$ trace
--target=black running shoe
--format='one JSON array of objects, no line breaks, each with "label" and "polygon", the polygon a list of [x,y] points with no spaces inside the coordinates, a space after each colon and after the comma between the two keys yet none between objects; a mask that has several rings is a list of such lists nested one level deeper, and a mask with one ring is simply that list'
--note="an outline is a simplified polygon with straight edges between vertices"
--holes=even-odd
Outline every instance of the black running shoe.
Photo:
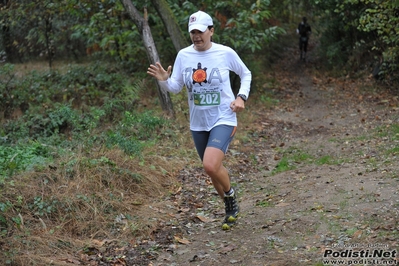
[{"label": "black running shoe", "polygon": [[226,215],[222,225],[222,229],[225,230],[229,230],[235,223],[238,217],[239,213],[239,207],[236,198],[235,192],[233,189],[233,193],[229,195],[225,195],[224,198],[225,207]]}]

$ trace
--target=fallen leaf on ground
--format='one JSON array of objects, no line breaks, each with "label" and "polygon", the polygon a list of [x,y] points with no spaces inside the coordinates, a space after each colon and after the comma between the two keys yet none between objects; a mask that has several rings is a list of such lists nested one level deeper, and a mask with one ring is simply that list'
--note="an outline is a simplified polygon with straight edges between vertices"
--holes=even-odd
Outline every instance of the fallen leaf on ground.
[{"label": "fallen leaf on ground", "polygon": [[231,251],[235,249],[237,247],[233,245],[229,245],[227,246],[226,246],[222,248],[221,249],[219,252],[219,253],[224,254],[226,254]]},{"label": "fallen leaf on ground", "polygon": [[199,215],[195,216],[201,221],[206,223],[214,221],[216,219],[211,219],[207,217]]},{"label": "fallen leaf on ground", "polygon": [[177,236],[174,236],[175,240],[180,243],[183,244],[190,244],[190,241],[184,238],[181,238]]}]

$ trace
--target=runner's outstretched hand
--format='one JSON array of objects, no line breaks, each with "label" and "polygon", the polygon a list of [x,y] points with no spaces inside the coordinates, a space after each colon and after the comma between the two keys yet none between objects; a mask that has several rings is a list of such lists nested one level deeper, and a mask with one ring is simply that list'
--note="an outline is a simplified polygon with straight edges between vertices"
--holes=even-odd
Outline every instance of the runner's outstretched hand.
[{"label": "runner's outstretched hand", "polygon": [[169,65],[166,71],[159,62],[156,62],[155,65],[151,64],[147,71],[148,74],[154,77],[158,80],[162,81],[166,81],[169,77],[170,76],[172,67],[170,66]]}]

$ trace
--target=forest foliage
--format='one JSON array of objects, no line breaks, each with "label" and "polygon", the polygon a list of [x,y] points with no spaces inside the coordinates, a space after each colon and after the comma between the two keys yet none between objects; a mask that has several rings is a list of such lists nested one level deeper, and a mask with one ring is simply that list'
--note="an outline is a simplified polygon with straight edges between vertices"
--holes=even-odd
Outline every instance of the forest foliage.
[{"label": "forest foliage", "polygon": [[[214,15],[216,24],[216,32],[215,41],[231,46],[250,61],[250,55],[267,47],[268,43],[286,30],[292,31],[292,27],[299,21],[301,15],[308,16],[322,42],[320,47],[321,55],[327,58],[328,66],[339,68],[347,63],[347,68],[357,68],[364,64],[381,65],[381,76],[390,81],[396,80],[395,74],[398,58],[398,0],[336,0],[272,1],[268,0],[256,1],[202,1],[200,5],[194,1],[168,0],[168,4],[185,34],[187,17],[196,9],[205,9]],[[2,29],[1,56],[7,63],[19,63],[44,58],[51,68],[54,60],[71,59],[79,62],[94,54],[100,58],[113,61],[130,68],[132,72],[143,72],[148,61],[145,55],[140,34],[119,0],[87,1],[28,1],[24,0],[14,1],[4,0],[0,12]],[[176,53],[162,22],[157,14],[150,1],[132,1],[138,10],[148,9],[148,18],[154,38],[163,60],[168,63],[172,62]]]},{"label": "forest foliage", "polygon": [[321,32],[321,45],[320,49],[322,56],[326,58],[329,65],[338,68],[345,67],[350,71],[355,72],[360,69],[366,69],[373,68],[373,75],[378,78],[389,84],[397,83],[398,79],[399,45],[398,35],[399,31],[399,1],[383,0],[330,0],[324,1],[314,0],[316,14],[319,18],[318,25]]}]

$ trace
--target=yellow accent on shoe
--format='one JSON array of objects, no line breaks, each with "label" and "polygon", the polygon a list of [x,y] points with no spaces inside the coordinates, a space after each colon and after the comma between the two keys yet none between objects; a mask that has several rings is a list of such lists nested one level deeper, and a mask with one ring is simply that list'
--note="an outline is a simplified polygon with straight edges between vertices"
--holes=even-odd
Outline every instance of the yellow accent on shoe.
[{"label": "yellow accent on shoe", "polygon": [[237,221],[237,218],[232,216],[229,216],[227,220],[227,222],[232,223],[233,223]]},{"label": "yellow accent on shoe", "polygon": [[229,230],[230,228],[230,226],[226,223],[225,222],[222,226],[222,229],[225,230]]}]

